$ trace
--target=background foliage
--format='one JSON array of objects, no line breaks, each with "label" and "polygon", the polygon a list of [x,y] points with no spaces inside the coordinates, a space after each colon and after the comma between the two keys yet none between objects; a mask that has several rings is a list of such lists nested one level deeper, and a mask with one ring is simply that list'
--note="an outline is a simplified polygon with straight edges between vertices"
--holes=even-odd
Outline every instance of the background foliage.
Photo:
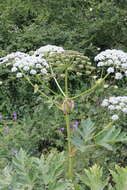
[{"label": "background foliage", "polygon": [[6,0],[0,2],[0,13],[1,11],[0,20],[1,23],[0,28],[0,45],[1,55],[6,54],[9,52],[20,50],[21,51],[27,52],[31,50],[34,50],[43,45],[50,44],[60,45],[67,49],[82,51],[87,53],[88,55],[93,56],[99,51],[98,48],[102,50],[108,48],[113,48],[126,49],[127,39],[126,35],[127,25],[127,14],[126,16],[127,0],[120,1],[114,0],[86,0],[66,0],[66,2],[63,0],[55,1],[57,0],[37,0],[35,1],[31,0],[27,1],[21,0]]}]

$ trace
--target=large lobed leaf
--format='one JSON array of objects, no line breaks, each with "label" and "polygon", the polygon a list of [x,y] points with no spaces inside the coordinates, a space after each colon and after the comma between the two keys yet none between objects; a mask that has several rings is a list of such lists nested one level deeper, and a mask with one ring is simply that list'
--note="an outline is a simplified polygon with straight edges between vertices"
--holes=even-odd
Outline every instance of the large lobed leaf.
[{"label": "large lobed leaf", "polygon": [[[98,131],[97,127],[89,118],[85,120],[82,120],[80,128],[79,128],[75,131],[74,136],[71,141],[76,147],[78,149],[82,152],[89,151],[87,150],[92,150],[92,148],[99,147],[103,147],[109,150],[113,150],[113,144],[120,142],[124,143],[127,142],[127,134],[120,131],[122,130],[117,128],[116,127],[109,124],[109,125],[102,129],[103,130]],[[96,132],[97,131],[99,132]]]}]

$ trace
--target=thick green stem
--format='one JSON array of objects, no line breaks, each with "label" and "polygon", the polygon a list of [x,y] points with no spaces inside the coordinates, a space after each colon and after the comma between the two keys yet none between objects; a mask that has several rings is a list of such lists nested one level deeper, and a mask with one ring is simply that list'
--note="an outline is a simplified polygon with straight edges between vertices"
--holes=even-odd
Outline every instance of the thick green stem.
[{"label": "thick green stem", "polygon": [[[67,132],[67,136],[68,150],[68,178],[71,179],[73,178],[73,166],[72,163],[73,165],[72,160],[72,153],[71,142],[70,141],[71,137],[70,122],[70,117],[68,113],[66,113],[65,116],[66,124]],[[68,72],[66,68],[65,75],[65,93],[67,99],[68,97]]]},{"label": "thick green stem", "polygon": [[72,163],[73,165],[72,160],[72,151],[70,139],[71,138],[70,123],[69,114],[66,114],[65,117],[67,130],[67,134],[68,148],[68,178],[71,179],[73,178],[73,166]]},{"label": "thick green stem", "polygon": [[66,69],[65,74],[65,92],[67,99],[68,97],[68,71]]}]

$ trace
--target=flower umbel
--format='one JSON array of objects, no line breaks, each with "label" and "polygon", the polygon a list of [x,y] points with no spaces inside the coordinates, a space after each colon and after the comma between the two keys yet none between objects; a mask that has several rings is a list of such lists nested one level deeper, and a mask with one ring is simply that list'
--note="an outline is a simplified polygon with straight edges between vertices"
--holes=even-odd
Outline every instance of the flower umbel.
[{"label": "flower umbel", "polygon": [[95,57],[95,61],[98,62],[97,65],[99,67],[105,67],[107,71],[107,73],[112,74],[116,75],[115,76],[115,79],[118,80],[122,79],[125,75],[126,78],[127,74],[127,53],[126,53],[121,50],[111,49],[113,50],[110,49],[103,51],[100,53]]},{"label": "flower umbel", "polygon": [[[121,112],[125,114],[127,114],[127,96],[118,96],[116,97],[114,96],[107,99],[104,99],[101,105],[103,107],[108,107],[106,108],[112,112],[116,112],[115,113],[119,112],[119,113]],[[112,115],[111,119],[114,120],[120,119],[119,118],[117,114],[113,115]]]}]

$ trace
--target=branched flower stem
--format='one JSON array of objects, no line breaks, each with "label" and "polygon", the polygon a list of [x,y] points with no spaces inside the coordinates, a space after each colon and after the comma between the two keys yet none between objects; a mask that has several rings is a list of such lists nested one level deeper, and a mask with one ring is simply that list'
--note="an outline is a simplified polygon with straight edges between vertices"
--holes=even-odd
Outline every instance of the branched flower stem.
[{"label": "branched flower stem", "polygon": [[108,74],[103,78],[102,77],[101,81],[96,83],[93,87],[89,89],[84,91],[80,94],[70,98],[71,99],[75,99],[85,95],[93,92],[97,87],[101,85],[108,76],[110,74]]},{"label": "branched flower stem", "polygon": [[58,88],[64,97],[66,97],[66,96],[59,84],[57,80],[54,75],[54,73],[50,64],[51,74],[52,74],[56,84]]},{"label": "branched flower stem", "polygon": [[[33,88],[35,88],[35,86],[27,76],[23,73],[25,79],[30,83]],[[50,99],[50,97],[45,94],[45,93],[38,89],[38,92],[44,97],[48,99]]]},{"label": "branched flower stem", "polygon": [[44,85],[45,88],[54,94],[54,95],[59,96],[59,94],[58,94],[52,90],[52,89],[45,85],[39,77],[38,75],[36,76],[39,82],[43,85]]},{"label": "branched flower stem", "polygon": [[93,138],[94,139],[98,136],[100,135],[109,128],[113,126],[112,125],[116,122],[115,121],[111,121],[108,125],[96,134]]}]

